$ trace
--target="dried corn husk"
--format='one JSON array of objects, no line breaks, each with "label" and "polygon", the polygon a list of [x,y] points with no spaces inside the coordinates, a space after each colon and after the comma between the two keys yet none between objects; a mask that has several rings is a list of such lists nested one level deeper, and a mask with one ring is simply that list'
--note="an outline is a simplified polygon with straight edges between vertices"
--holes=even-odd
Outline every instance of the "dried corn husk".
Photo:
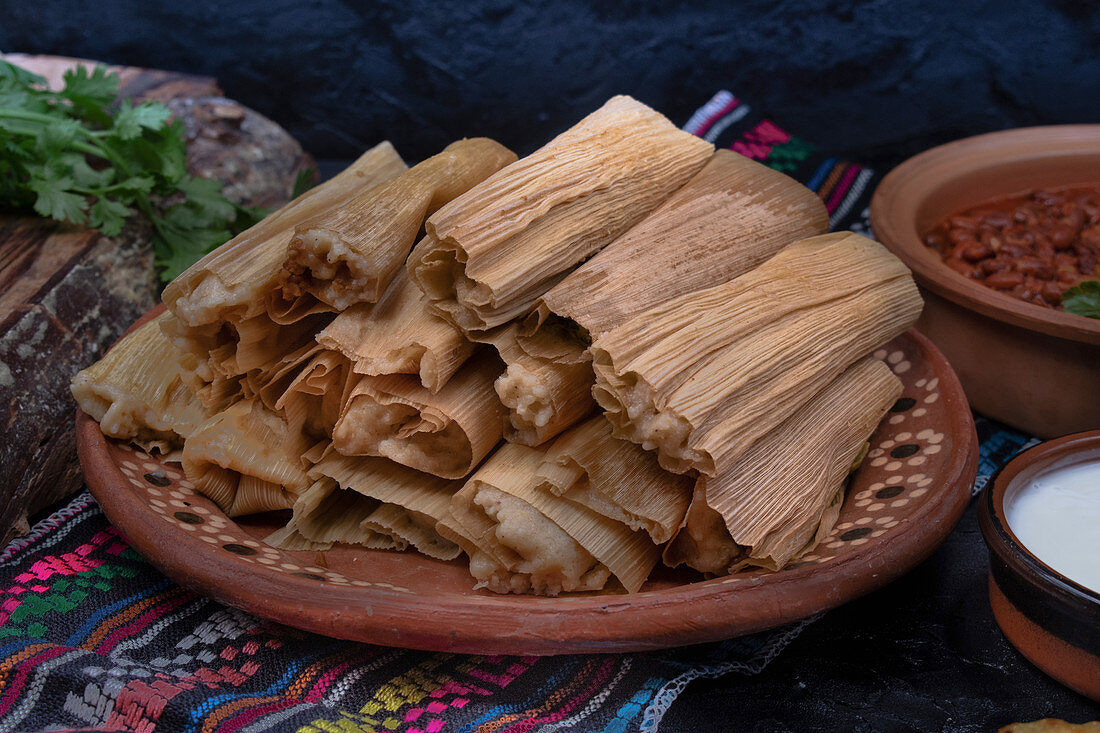
[{"label": "dried corn husk", "polygon": [[385,457],[414,469],[445,478],[460,478],[468,474],[501,439],[505,413],[493,389],[493,382],[501,369],[500,362],[489,349],[484,349],[463,365],[439,392],[432,394],[417,378],[405,375],[362,376],[350,391],[343,412],[332,433],[333,447],[345,455],[365,455]]},{"label": "dried corn husk", "polygon": [[681,131],[661,115],[630,97],[618,96],[531,155],[507,167],[437,211],[425,224],[427,234],[410,254],[408,265],[412,278],[439,310],[465,331],[481,331],[501,325],[525,312],[542,293],[561,280],[566,272],[626,231],[698,171],[714,151],[712,145]]},{"label": "dried corn husk", "polygon": [[393,549],[397,545],[389,535],[381,534],[363,526],[364,521],[379,507],[380,502],[355,492],[342,490],[333,479],[320,477],[295,502],[291,519],[285,527],[268,536],[265,540],[267,544],[287,550],[328,550],[336,543],[354,544],[373,549]]},{"label": "dried corn husk", "polygon": [[264,311],[266,295],[278,284],[278,276],[295,227],[331,209],[339,207],[362,192],[400,175],[407,167],[389,142],[383,142],[366,152],[342,173],[302,195],[203,258],[183,273],[165,288],[162,299],[185,327],[193,328],[228,320],[242,320]]},{"label": "dried corn husk", "polygon": [[436,394],[473,352],[474,345],[466,340],[460,331],[429,308],[427,299],[402,270],[397,273],[383,297],[375,304],[357,304],[344,311],[317,336],[317,342],[323,346],[341,353],[351,360],[355,373],[375,376],[394,374],[418,374],[421,384],[431,392]]},{"label": "dried corn husk", "polygon": [[811,549],[830,532],[839,513],[845,480],[875,427],[902,391],[901,383],[882,362],[866,356],[840,375],[789,418],[754,444],[741,458],[714,477],[700,476],[683,528],[665,550],[665,563],[673,566],[683,563],[707,573],[732,572],[749,565],[775,571]]},{"label": "dried corn husk", "polygon": [[691,500],[694,477],[670,473],[660,468],[654,455],[631,442],[613,437],[610,423],[601,416],[595,416],[559,436],[547,450],[544,461],[537,472],[545,480],[547,489],[555,495],[583,505],[634,530],[644,529],[657,545],[669,540],[680,525]]},{"label": "dried corn husk", "polygon": [[258,399],[239,401],[204,422],[184,441],[183,468],[198,491],[212,500],[230,517],[266,511],[291,508],[295,500],[311,483],[301,466],[301,456],[312,446],[312,441],[288,423],[287,419],[266,409]]},{"label": "dried corn husk", "polygon": [[589,415],[596,407],[590,391],[595,379],[586,349],[594,339],[645,310],[680,295],[728,281],[754,267],[792,241],[828,231],[828,212],[814,193],[787,176],[728,150],[718,151],[698,174],[635,226],[583,264],[541,297],[533,310],[514,336],[521,354],[505,358],[509,368],[497,383],[498,393],[510,411],[511,439],[531,445],[539,445]]},{"label": "dried corn husk", "polygon": [[553,596],[565,591],[597,590],[603,588],[612,573],[630,591],[639,590],[656,561],[658,550],[644,532],[637,532],[581,505],[555,497],[547,491],[536,471],[545,457],[541,451],[507,442],[481,467],[454,498],[449,516],[440,521],[439,531],[462,545],[471,558],[471,572],[478,581],[477,585],[499,593],[531,593]]},{"label": "dried corn husk", "polygon": [[276,401],[274,407],[285,414],[290,424],[297,426],[313,439],[326,441],[330,438],[341,413],[345,398],[350,391],[354,376],[349,362],[343,355],[329,350],[319,349],[301,369]]},{"label": "dried corn husk", "polygon": [[862,355],[914,324],[922,304],[907,267],[880,245],[856,234],[840,233],[811,238],[787,247],[763,265],[726,284],[688,294],[643,313],[596,340],[591,348],[597,380],[594,395],[614,427],[615,434],[657,451],[661,466],[677,473],[694,468],[707,475],[720,473],[763,435],[778,425]]},{"label": "dried corn husk", "polygon": [[[540,298],[535,311],[526,319],[518,337],[521,346],[530,353],[556,359],[563,358],[553,348],[563,340],[581,347],[566,353],[575,358],[594,340],[645,310],[681,295],[727,282],[759,265],[789,243],[828,231],[828,212],[818,196],[792,178],[732,151],[719,149],[699,173],[629,231],[591,258]],[[576,335],[588,341],[568,337]]]},{"label": "dried corn husk", "polygon": [[71,390],[81,409],[98,422],[104,434],[114,438],[132,440],[146,450],[156,449],[170,457],[208,416],[202,404],[183,383],[180,376],[180,362],[183,357],[164,334],[161,325],[167,315],[163,314],[139,327],[124,337],[97,362],[81,371],[72,379]]},{"label": "dried corn husk", "polygon": [[486,137],[458,141],[392,180],[357,195],[297,226],[279,276],[281,292],[273,295],[273,300],[283,302],[282,308],[291,311],[307,308],[315,299],[340,312],[356,303],[377,301],[411,250],[426,216],[517,158],[511,151]]},{"label": "dried corn husk", "polygon": [[[397,549],[406,549],[410,544],[424,554],[437,559],[452,560],[461,552],[457,545],[439,535],[435,528],[436,523],[448,514],[452,497],[462,484],[426,475],[378,458],[346,457],[329,449],[309,472],[310,477],[331,479],[337,483],[345,493],[350,493],[378,504],[366,512],[367,504],[357,503],[365,513],[360,520],[359,530],[389,537]],[[329,536],[309,527],[300,527],[299,531],[309,538]],[[320,522],[341,522],[346,525],[348,520],[339,520],[335,513]]]}]

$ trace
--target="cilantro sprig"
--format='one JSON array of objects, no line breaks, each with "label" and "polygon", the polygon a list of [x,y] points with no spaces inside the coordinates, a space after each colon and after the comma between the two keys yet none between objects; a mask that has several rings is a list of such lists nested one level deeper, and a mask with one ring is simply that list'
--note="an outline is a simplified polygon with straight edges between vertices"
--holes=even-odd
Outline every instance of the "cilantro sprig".
[{"label": "cilantro sprig", "polygon": [[1065,291],[1062,298],[1062,303],[1064,311],[1078,315],[1100,319],[1100,281],[1082,281],[1077,285]]},{"label": "cilantro sprig", "polygon": [[62,91],[48,91],[45,79],[11,63],[0,61],[0,207],[35,211],[40,216],[98,229],[106,236],[116,236],[130,217],[142,216],[152,224],[156,264],[162,280],[168,282],[196,260],[262,218],[266,211],[242,207],[224,198],[218,181],[190,176],[186,171],[185,142],[180,121],[170,121],[168,107],[155,101],[133,104],[127,98],[116,104],[120,78],[98,65],[90,73],[82,66],[66,72]]}]

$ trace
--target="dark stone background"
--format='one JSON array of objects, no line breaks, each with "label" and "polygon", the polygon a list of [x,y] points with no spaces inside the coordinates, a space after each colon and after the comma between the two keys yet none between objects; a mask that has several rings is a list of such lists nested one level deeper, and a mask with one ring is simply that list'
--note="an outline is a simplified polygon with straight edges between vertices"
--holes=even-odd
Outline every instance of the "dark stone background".
[{"label": "dark stone background", "polygon": [[64,54],[217,76],[228,95],[279,121],[319,159],[343,159],[387,136],[410,161],[434,153],[457,136],[488,135],[524,154],[616,93],[630,93],[681,123],[717,89],[724,88],[766,107],[781,125],[829,150],[885,168],[928,146],[962,136],[1006,127],[1069,122],[1100,122],[1100,4],[1087,0],[930,0],[925,2],[777,0],[714,3],[653,0],[466,0],[462,3],[437,0],[261,0],[157,2],[146,0],[0,0],[0,50]]}]

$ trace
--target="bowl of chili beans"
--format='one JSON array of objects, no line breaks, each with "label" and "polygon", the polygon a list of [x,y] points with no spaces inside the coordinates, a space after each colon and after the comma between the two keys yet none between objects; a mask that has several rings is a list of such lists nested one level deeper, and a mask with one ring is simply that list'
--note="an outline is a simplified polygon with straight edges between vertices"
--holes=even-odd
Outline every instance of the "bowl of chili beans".
[{"label": "bowl of chili beans", "polygon": [[889,172],[875,192],[870,211],[874,235],[912,269],[926,301],[918,326],[946,355],[959,375],[973,410],[1042,437],[1053,437],[1100,427],[1100,125],[1063,125],[1002,131],[959,140],[921,153]]}]

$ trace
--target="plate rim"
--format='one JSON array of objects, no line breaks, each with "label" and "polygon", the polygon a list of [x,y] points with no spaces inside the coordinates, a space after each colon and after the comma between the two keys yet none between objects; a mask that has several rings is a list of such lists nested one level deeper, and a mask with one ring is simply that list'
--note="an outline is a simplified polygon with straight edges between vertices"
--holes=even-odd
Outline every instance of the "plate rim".
[{"label": "plate rim", "polygon": [[[903,336],[916,341],[938,377],[952,436],[960,442],[949,472],[938,484],[941,499],[927,502],[898,529],[905,528],[894,541],[881,541],[832,560],[826,570],[812,564],[770,576],[722,577],[670,588],[619,595],[568,596],[550,599],[526,596],[456,596],[466,601],[456,606],[454,595],[432,596],[417,593],[411,605],[407,591],[327,585],[319,598],[316,581],[241,563],[158,517],[152,510],[133,512],[133,494],[95,420],[77,408],[76,445],[86,483],[108,519],[146,560],[172,580],[207,597],[282,624],[331,637],[390,646],[453,653],[542,655],[646,651],[721,640],[780,626],[847,603],[902,576],[933,553],[956,526],[968,505],[978,459],[977,435],[970,409],[953,369],[928,338],[911,328]],[[131,329],[160,313],[162,305],[140,318]],[[761,606],[773,612],[762,617]]]}]

